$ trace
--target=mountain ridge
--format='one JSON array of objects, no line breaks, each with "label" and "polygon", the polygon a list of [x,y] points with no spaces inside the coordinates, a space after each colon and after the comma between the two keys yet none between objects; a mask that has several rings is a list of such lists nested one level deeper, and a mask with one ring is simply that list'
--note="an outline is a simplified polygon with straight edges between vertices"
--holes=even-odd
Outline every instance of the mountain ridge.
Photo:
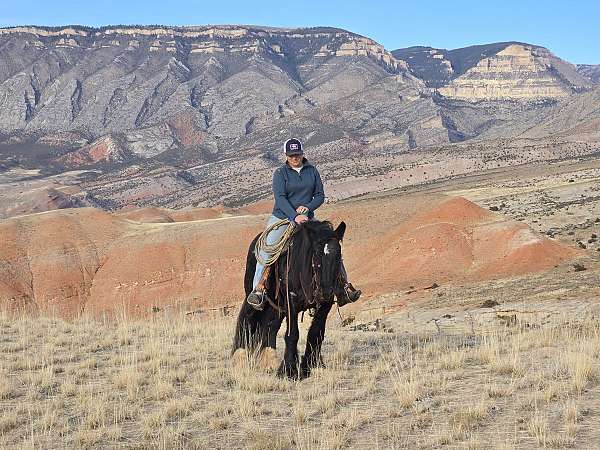
[{"label": "mountain ridge", "polygon": [[[84,170],[86,174],[78,183],[83,201],[112,210],[132,204],[168,206],[242,204],[264,198],[266,186],[243,174],[236,162],[241,157],[258,172],[268,174],[279,161],[282,136],[299,136],[312,151],[311,158],[345,187],[337,191],[340,198],[358,190],[342,180],[353,177],[366,178],[397,171],[397,161],[415,161],[437,151],[450,155],[449,146],[473,139],[499,136],[520,139],[510,126],[529,123],[566,98],[578,98],[578,84],[592,87],[590,80],[543,47],[511,41],[444,51],[413,46],[402,60],[370,38],[334,27],[286,28],[232,25],[210,25],[186,27],[115,25],[97,28],[78,26],[48,27],[23,26],[0,29],[0,170],[10,181],[22,171],[35,171],[42,177]],[[451,76],[436,88],[426,76],[415,76],[415,61],[407,56],[417,51],[426,63],[452,69]],[[577,109],[574,117],[554,122],[556,130],[577,130]],[[337,167],[340,157],[350,157],[362,162],[352,169]],[[474,170],[478,163],[468,163],[463,170]],[[213,176],[224,177],[217,183]]]}]

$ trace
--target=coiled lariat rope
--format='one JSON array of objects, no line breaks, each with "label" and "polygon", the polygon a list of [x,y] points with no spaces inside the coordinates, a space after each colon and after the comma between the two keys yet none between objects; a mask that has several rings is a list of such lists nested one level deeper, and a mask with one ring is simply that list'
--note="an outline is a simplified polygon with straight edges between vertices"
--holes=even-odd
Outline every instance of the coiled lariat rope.
[{"label": "coiled lariat rope", "polygon": [[[281,254],[287,249],[290,243],[290,238],[294,232],[295,224],[287,219],[281,219],[268,227],[259,237],[256,243],[254,253],[258,262],[264,266],[269,266],[278,259]],[[273,230],[285,225],[287,224],[287,228],[284,233],[278,241],[272,244],[267,244],[267,235]],[[263,259],[259,253],[264,252],[269,255],[266,259]]]}]

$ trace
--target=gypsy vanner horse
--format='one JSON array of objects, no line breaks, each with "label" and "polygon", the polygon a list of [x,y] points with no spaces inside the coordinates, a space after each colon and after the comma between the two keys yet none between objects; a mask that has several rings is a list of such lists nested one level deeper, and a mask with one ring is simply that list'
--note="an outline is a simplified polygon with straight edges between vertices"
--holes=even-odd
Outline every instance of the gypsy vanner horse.
[{"label": "gypsy vanner horse", "polygon": [[[343,295],[338,283],[341,265],[341,244],[346,228],[344,221],[334,230],[332,224],[326,221],[308,221],[297,226],[290,240],[289,246],[272,265],[266,286],[266,293],[268,298],[263,311],[258,311],[244,301],[239,314],[233,343],[232,356],[238,349],[244,349],[250,354],[258,354],[268,348],[275,349],[277,334],[284,318],[286,318],[285,349],[284,357],[277,372],[278,376],[299,379],[309,377],[312,368],[322,365],[321,348],[325,333],[326,320],[334,302],[334,294]],[[299,365],[297,345],[299,338],[298,315],[313,307],[315,311],[308,333],[305,352]],[[252,291],[256,262],[254,251],[259,235],[257,235],[250,245],[247,257],[244,284],[246,296]]]}]

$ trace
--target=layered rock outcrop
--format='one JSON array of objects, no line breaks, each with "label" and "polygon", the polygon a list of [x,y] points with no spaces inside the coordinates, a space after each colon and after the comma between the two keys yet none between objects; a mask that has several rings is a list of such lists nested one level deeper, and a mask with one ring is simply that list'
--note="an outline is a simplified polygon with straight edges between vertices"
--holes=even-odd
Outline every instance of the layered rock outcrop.
[{"label": "layered rock outcrop", "polygon": [[544,48],[520,44],[512,44],[493,55],[482,59],[473,67],[437,90],[443,95],[450,98],[472,101],[487,100],[533,100],[553,98],[561,98],[590,87],[590,83],[578,74],[574,66],[565,63],[557,58]]},{"label": "layered rock outcrop", "polygon": [[392,51],[394,56],[406,60],[411,71],[447,98],[474,101],[533,100],[562,98],[591,87],[591,82],[575,66],[558,58],[545,48],[517,42],[506,42],[449,50],[426,47],[414,47]]},{"label": "layered rock outcrop", "polygon": [[416,46],[403,49],[398,49],[391,52],[397,58],[406,61],[410,71],[425,82],[430,87],[438,87],[443,85],[453,78],[456,71],[450,56],[450,52],[444,49],[437,49],[430,47]]}]

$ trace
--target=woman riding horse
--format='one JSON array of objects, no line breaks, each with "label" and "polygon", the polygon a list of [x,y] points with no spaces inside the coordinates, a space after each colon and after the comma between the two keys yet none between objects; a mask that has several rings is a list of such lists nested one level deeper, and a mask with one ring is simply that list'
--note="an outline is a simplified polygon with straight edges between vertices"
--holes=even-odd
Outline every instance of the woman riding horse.
[{"label": "woman riding horse", "polygon": [[[284,143],[283,147],[286,158],[286,163],[275,171],[273,178],[273,191],[275,202],[272,213],[267,222],[267,229],[283,219],[299,225],[314,218],[314,211],[324,203],[324,190],[319,172],[304,156],[302,143],[297,138],[291,138]],[[265,284],[269,274],[269,267],[264,265],[261,261],[265,261],[271,256],[264,248],[258,256],[253,283],[253,290],[247,297],[246,302],[257,310],[263,310],[266,301],[265,294]],[[339,305],[355,301],[361,296],[361,291],[356,289],[347,281],[347,273],[341,260],[341,273],[340,282],[336,290]],[[285,223],[272,229],[266,237],[266,243],[270,246],[279,241],[286,231],[289,224]]]},{"label": "woman riding horse", "polygon": [[[275,369],[277,332],[286,317],[285,349],[284,356],[278,370],[278,375],[295,379],[308,377],[314,367],[322,366],[321,349],[324,338],[327,317],[334,303],[334,294],[341,270],[341,245],[346,227],[343,221],[334,231],[331,223],[314,220],[310,220],[297,227],[289,238],[288,245],[275,255],[265,294],[267,301],[262,311],[257,311],[245,301],[240,310],[233,342],[232,355],[237,363],[242,363],[249,355],[257,355],[259,365]],[[308,332],[305,353],[300,361],[297,346],[299,337],[298,314],[310,309],[314,312]],[[247,294],[251,293],[257,259],[254,251],[261,236],[257,235],[250,245],[248,252],[244,282],[244,288]]]},{"label": "woman riding horse", "polygon": [[[330,223],[313,220],[315,211],[324,201],[323,187],[319,173],[304,157],[301,142],[297,139],[288,139],[284,145],[286,164],[275,171],[273,181],[275,204],[265,232],[254,239],[249,248],[244,282],[247,298],[239,313],[232,353],[242,357],[258,350],[262,360],[265,355],[274,355],[277,333],[285,316],[287,324],[285,339],[286,347],[283,360],[278,371],[278,375],[293,378],[303,378],[309,376],[312,368],[322,364],[320,353],[324,336],[327,316],[333,304],[334,293],[340,306],[358,299],[362,291],[354,289],[348,281],[342,258],[341,245],[346,227],[343,222],[334,230]],[[305,354],[299,363],[297,347],[299,337],[298,314],[310,308],[315,313],[308,331]]]}]

